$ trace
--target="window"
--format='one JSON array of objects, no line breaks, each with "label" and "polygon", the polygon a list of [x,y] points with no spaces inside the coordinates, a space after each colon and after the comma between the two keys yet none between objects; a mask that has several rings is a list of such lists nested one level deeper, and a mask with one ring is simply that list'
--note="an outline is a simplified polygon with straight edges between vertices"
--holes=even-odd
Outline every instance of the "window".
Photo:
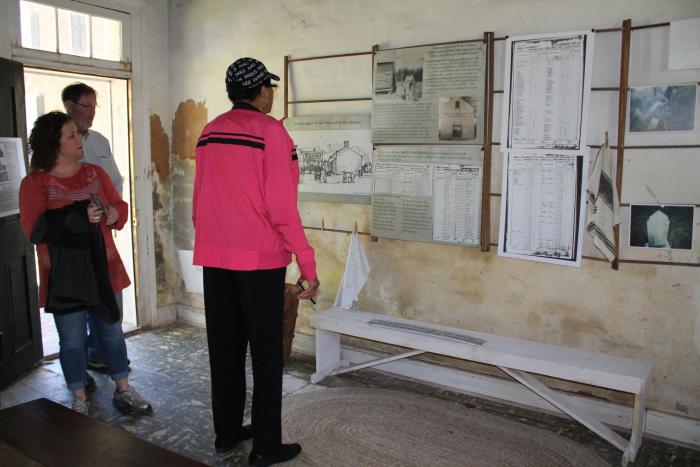
[{"label": "window", "polygon": [[59,52],[73,55],[90,57],[90,34],[89,22],[90,16],[85,14],[73,12],[68,10],[58,9],[58,38]]},{"label": "window", "polygon": [[85,12],[60,8],[31,1],[21,0],[20,5],[21,29],[21,47],[91,58],[114,61],[121,61],[123,54],[122,45],[122,21],[90,14]]},{"label": "window", "polygon": [[92,56],[99,59],[119,61],[122,56],[121,43],[122,45],[122,25],[121,21],[96,16],[92,16],[92,29],[91,33],[92,41]]},{"label": "window", "polygon": [[57,51],[56,36],[56,9],[52,7],[37,3],[25,1],[20,1],[21,30],[21,39],[23,47],[56,52]]}]

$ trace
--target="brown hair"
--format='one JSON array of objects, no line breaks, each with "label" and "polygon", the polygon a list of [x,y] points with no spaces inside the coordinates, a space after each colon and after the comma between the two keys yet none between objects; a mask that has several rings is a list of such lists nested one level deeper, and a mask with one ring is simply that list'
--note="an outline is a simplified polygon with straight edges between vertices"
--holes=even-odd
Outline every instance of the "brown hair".
[{"label": "brown hair", "polygon": [[70,101],[77,102],[81,99],[83,95],[96,95],[95,89],[88,85],[80,82],[76,82],[64,88],[62,92],[62,102]]},{"label": "brown hair", "polygon": [[35,122],[29,138],[29,146],[31,153],[31,158],[30,167],[35,170],[41,170],[48,172],[54,168],[56,164],[60,147],[60,141],[62,134],[62,129],[65,123],[73,120],[68,114],[57,111],[53,111],[39,117]]}]

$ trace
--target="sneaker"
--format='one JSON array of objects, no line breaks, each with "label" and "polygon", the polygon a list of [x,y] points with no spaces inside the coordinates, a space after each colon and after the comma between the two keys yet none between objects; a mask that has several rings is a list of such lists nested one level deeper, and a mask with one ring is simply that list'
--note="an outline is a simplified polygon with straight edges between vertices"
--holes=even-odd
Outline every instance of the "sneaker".
[{"label": "sneaker", "polygon": [[89,409],[89,404],[87,399],[79,399],[77,398],[73,401],[72,406],[72,410],[73,410],[83,415],[88,415]]},{"label": "sneaker", "polygon": [[256,466],[267,466],[278,463],[286,462],[296,457],[302,450],[300,444],[296,443],[290,444],[282,444],[280,448],[277,452],[269,454],[264,454],[258,453],[254,450],[251,451],[248,459],[249,465]]},{"label": "sneaker", "polygon": [[85,383],[84,387],[86,392],[88,393],[92,393],[96,391],[97,387],[95,379],[88,373],[86,373],[85,379]]},{"label": "sneaker", "polygon": [[119,410],[124,413],[146,414],[150,414],[153,412],[151,404],[142,397],[130,386],[125,391],[121,392],[115,389],[112,404]]},{"label": "sneaker", "polygon": [[232,450],[238,446],[241,442],[252,438],[251,425],[246,425],[241,428],[241,432],[235,437],[217,435],[215,441],[215,449],[217,453],[222,454]]}]

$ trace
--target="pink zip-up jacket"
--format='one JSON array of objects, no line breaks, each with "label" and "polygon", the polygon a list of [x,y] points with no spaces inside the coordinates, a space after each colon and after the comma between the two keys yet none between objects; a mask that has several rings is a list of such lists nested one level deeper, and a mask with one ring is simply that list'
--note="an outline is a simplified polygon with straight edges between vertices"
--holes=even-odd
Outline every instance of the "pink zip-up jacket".
[{"label": "pink zip-up jacket", "polygon": [[304,279],[312,280],[317,278],[314,251],[307,241],[297,207],[297,193],[299,177],[298,161],[294,144],[281,122],[248,105],[237,103],[235,108],[217,117],[206,125],[197,143],[192,215],[195,233],[193,264],[232,270],[261,270],[285,267],[291,262],[291,253],[295,254],[297,263]]}]

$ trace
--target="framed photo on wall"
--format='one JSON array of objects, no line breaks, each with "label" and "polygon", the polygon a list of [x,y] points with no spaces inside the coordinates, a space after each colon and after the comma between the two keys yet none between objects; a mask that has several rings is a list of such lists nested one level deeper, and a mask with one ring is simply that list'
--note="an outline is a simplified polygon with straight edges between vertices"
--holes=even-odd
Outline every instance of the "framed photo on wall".
[{"label": "framed photo on wall", "polygon": [[694,131],[695,125],[697,84],[681,84],[679,85],[671,85],[636,87],[630,89],[630,101],[629,132],[651,132]]},{"label": "framed photo on wall", "polygon": [[693,221],[695,206],[691,205],[665,205],[631,204],[629,247],[690,250],[693,242]]}]

